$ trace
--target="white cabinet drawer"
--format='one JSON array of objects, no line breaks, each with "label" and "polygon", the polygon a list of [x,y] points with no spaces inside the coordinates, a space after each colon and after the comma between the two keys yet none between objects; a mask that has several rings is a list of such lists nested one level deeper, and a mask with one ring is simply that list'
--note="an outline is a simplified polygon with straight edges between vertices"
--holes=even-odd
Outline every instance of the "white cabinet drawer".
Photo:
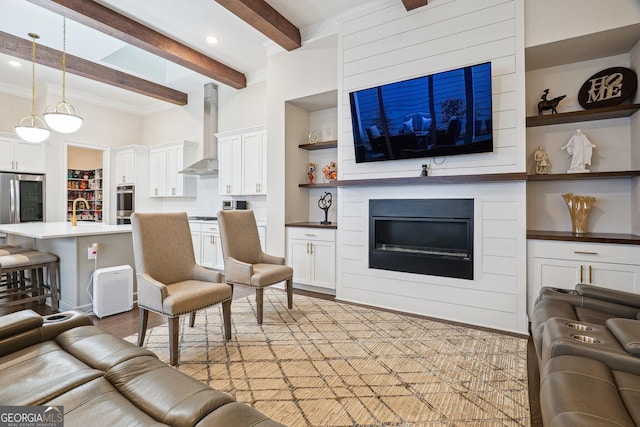
[{"label": "white cabinet drawer", "polygon": [[189,221],[189,225],[191,233],[196,232],[201,232],[201,224],[202,223]]},{"label": "white cabinet drawer", "polygon": [[542,258],[562,259],[586,262],[600,262],[624,264],[640,264],[640,247],[633,245],[610,244],[581,242],[547,241],[539,240],[531,240],[529,247],[535,257]]},{"label": "white cabinet drawer", "polygon": [[333,229],[309,228],[293,227],[287,227],[287,233],[288,237],[294,239],[301,239],[313,241],[335,241],[335,230]]}]

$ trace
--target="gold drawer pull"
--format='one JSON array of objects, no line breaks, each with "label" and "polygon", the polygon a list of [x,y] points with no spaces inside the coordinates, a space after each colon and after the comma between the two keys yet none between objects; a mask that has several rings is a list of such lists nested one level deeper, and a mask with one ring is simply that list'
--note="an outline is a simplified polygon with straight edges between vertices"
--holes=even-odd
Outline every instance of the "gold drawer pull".
[{"label": "gold drawer pull", "polygon": [[575,254],[593,255],[598,255],[598,253],[597,252],[583,251],[574,251]]}]

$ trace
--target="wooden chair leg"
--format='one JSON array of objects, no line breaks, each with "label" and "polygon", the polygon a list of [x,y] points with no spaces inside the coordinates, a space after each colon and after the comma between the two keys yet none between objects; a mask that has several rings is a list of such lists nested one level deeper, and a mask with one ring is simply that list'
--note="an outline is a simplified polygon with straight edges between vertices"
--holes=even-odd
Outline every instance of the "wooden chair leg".
[{"label": "wooden chair leg", "polygon": [[148,320],[148,310],[143,308],[139,308],[139,325],[137,345],[142,346],[145,338]]},{"label": "wooden chair leg", "polygon": [[177,365],[178,361],[179,329],[179,315],[168,319],[169,332],[169,336],[170,342],[169,341],[170,353],[170,364],[173,366]]},{"label": "wooden chair leg", "polygon": [[231,304],[232,300],[229,300],[222,303],[223,314],[224,330],[225,341],[231,340]]},{"label": "wooden chair leg", "polygon": [[195,311],[190,313],[189,325],[190,327],[194,327],[196,315],[196,313]]},{"label": "wooden chair leg", "polygon": [[256,288],[256,296],[257,318],[257,323],[262,326],[263,320],[263,288]]},{"label": "wooden chair leg", "polygon": [[288,308],[291,309],[293,308],[293,300],[292,302],[293,296],[293,283],[292,278],[291,278],[286,281],[286,286],[287,298]]}]

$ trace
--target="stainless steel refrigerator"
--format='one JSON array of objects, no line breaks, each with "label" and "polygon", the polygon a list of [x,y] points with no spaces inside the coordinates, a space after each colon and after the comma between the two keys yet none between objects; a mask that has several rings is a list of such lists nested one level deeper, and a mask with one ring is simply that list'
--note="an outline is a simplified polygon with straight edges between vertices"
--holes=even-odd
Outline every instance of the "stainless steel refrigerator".
[{"label": "stainless steel refrigerator", "polygon": [[30,222],[45,222],[45,175],[16,173],[0,172],[0,224],[8,224]]}]

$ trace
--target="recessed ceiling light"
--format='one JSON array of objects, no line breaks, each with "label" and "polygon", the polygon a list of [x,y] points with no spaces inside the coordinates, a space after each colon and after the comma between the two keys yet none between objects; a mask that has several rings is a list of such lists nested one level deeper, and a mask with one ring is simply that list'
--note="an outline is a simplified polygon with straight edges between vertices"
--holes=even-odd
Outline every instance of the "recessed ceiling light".
[{"label": "recessed ceiling light", "polygon": [[215,44],[219,42],[219,41],[218,37],[214,36],[207,36],[206,41],[211,44]]},{"label": "recessed ceiling light", "polygon": [[20,67],[22,64],[19,62],[15,60],[9,60],[8,63],[13,67]]}]

